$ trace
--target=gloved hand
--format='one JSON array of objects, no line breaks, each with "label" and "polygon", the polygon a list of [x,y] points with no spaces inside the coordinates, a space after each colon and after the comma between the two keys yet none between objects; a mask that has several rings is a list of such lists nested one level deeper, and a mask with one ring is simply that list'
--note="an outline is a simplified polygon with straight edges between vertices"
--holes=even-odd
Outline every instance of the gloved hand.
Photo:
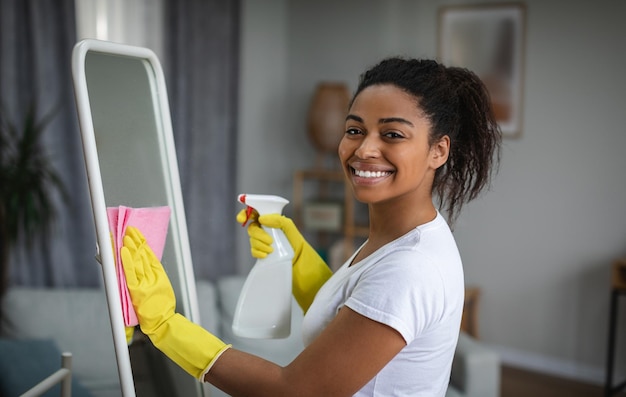
[{"label": "gloved hand", "polygon": [[259,216],[254,210],[249,218],[245,209],[238,213],[237,222],[244,224],[247,220],[251,222],[248,227],[252,256],[256,258],[264,258],[273,251],[271,236],[260,225],[271,228],[279,228],[283,231],[294,251],[292,277],[292,284],[293,294],[300,307],[305,313],[312,303],[315,296],[321,287],[332,276],[332,271],[316,251],[309,244],[300,233],[291,219],[279,214],[271,214]]},{"label": "gloved hand", "polygon": [[[131,344],[133,339],[135,328],[134,326],[126,326],[125,329],[125,333],[126,337],[127,345]],[[113,235],[110,231],[110,236],[111,244],[113,252],[113,257],[115,260],[116,256],[115,252],[116,250],[115,244],[114,240]],[[117,267],[116,265],[116,269],[117,271]]]},{"label": "gloved hand", "polygon": [[128,345],[130,345],[132,342],[134,334],[135,328],[136,327],[130,326],[126,326],[125,328],[126,340]]},{"label": "gloved hand", "polygon": [[147,243],[144,237],[137,228],[129,226],[126,230],[123,246],[121,250],[122,261],[129,291],[139,322],[141,330],[149,337],[155,346],[182,368],[197,379],[203,381],[205,375],[222,353],[230,347],[200,326],[190,321],[181,315],[175,312],[175,295],[166,273],[160,262]]}]

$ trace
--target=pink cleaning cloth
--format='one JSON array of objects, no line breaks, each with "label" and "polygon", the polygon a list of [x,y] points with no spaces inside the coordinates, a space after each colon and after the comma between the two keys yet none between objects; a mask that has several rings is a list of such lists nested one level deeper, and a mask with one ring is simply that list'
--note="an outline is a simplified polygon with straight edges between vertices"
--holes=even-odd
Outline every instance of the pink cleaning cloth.
[{"label": "pink cleaning cloth", "polygon": [[159,260],[161,259],[166,239],[171,211],[168,206],[158,207],[134,208],[120,206],[107,208],[107,213],[110,231],[113,237],[116,266],[116,270],[124,320],[126,326],[133,326],[138,325],[138,321],[130,296],[126,282],[126,279],[119,251],[123,245],[123,240],[127,226],[132,226],[138,228],[145,237],[147,242]]}]

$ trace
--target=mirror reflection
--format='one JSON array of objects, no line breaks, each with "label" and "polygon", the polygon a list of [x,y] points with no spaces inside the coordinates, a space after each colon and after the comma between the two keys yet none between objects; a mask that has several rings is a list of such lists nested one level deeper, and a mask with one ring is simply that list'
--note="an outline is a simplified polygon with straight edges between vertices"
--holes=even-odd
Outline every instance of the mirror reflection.
[{"label": "mirror reflection", "polygon": [[[157,94],[154,85],[154,71],[146,60],[89,51],[86,55],[85,70],[96,143],[106,207],[126,206],[135,208],[173,205],[167,194],[172,188],[166,171],[168,166],[162,156],[162,124],[160,112],[153,97]],[[168,271],[178,299],[182,299],[177,271],[178,263],[173,245],[174,234],[169,229],[162,259],[163,265]]]}]

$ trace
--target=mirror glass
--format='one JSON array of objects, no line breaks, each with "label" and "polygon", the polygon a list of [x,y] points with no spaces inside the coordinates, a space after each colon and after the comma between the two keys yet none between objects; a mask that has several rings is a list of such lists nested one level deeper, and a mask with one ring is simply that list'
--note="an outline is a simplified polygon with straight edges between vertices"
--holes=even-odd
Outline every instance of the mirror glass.
[{"label": "mirror glass", "polygon": [[162,69],[156,56],[149,49],[90,39],[86,39],[76,44],[73,54],[73,74],[77,106],[95,222],[99,255],[102,269],[123,395],[167,396],[190,396],[203,394],[200,384],[157,351],[145,337],[136,338],[129,348],[126,342],[121,306],[106,212],[106,208],[122,206],[135,208],[169,206],[171,214],[162,260],[176,294],[178,311],[193,321],[198,321],[197,299],[173,137],[167,96]]}]

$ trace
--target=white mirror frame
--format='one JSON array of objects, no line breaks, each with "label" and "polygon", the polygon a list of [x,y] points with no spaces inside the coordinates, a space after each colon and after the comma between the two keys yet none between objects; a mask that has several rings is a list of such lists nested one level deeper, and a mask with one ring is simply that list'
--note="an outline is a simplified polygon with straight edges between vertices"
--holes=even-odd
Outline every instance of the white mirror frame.
[{"label": "white mirror frame", "polygon": [[[106,204],[96,140],[96,136],[90,103],[85,62],[88,53],[94,52],[138,59],[145,65],[149,80],[152,85],[152,100],[156,117],[160,117],[160,131],[156,131],[160,152],[153,155],[159,156],[165,177],[167,198],[171,211],[169,233],[172,237],[176,269],[168,269],[177,272],[178,284],[173,286],[177,293],[177,310],[194,322],[199,323],[199,311],[188,235],[177,162],[165,81],[160,63],[154,52],[146,48],[91,39],[84,39],[75,45],[72,55],[72,69],[76,102],[96,231],[98,256],[101,264],[105,289],[122,393],[126,397],[136,396],[132,373],[129,351],[126,339],[122,308],[110,238]],[[201,388],[197,386],[198,393],[202,395]]]}]

